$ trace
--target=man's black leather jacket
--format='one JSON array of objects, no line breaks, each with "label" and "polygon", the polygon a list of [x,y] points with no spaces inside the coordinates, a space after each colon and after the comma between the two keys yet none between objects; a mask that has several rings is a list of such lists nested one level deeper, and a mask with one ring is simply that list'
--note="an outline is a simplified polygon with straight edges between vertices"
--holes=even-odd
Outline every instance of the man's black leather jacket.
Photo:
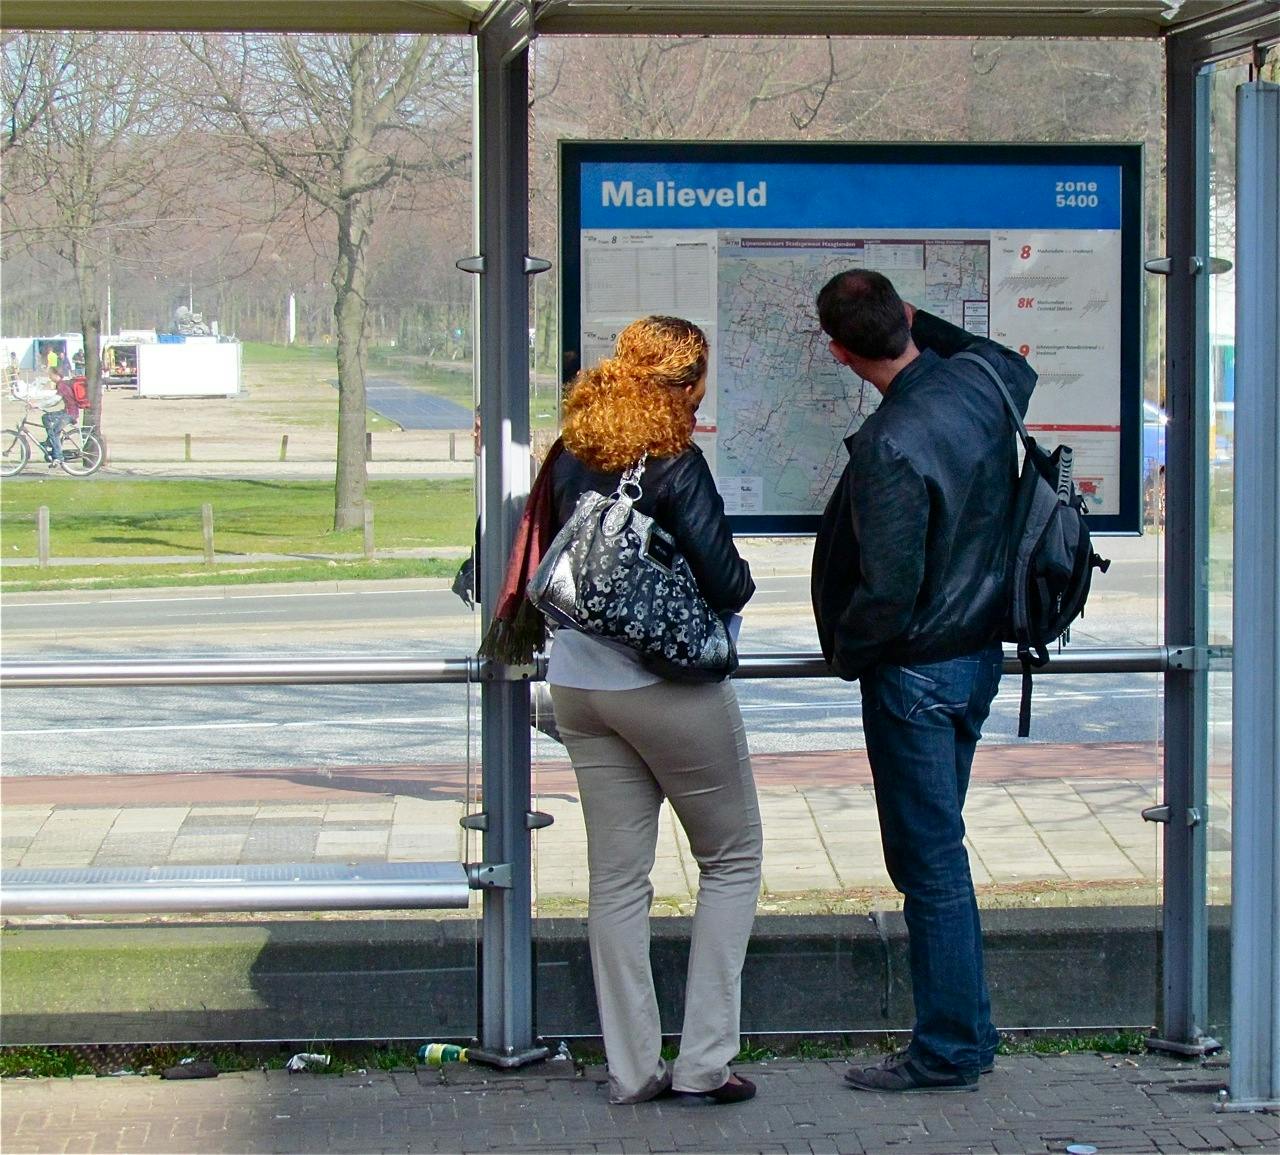
[{"label": "man's black leather jacket", "polygon": [[1022,356],[1001,345],[973,335],[921,310],[916,312],[911,334],[921,354],[895,377],[879,407],[846,442],[851,458],[824,512],[815,544],[811,590],[820,643],[825,658],[839,677],[853,681],[877,663],[911,664],[945,660],[978,650],[999,639],[1006,611],[1008,526],[1018,463],[1014,427],[998,391],[979,365],[946,359],[963,349],[979,354],[997,369],[1024,415],[1037,376]]},{"label": "man's black leather jacket", "polygon": [[[704,597],[713,609],[721,613],[740,611],[756,589],[747,562],[739,556],[725,518],[723,503],[701,450],[693,446],[674,457],[649,458],[640,482],[644,495],[635,503],[638,510],[654,518],[673,538],[688,561]],[[557,530],[568,520],[580,495],[589,490],[609,495],[617,488],[620,474],[595,472],[566,450],[554,464],[552,478]]]}]

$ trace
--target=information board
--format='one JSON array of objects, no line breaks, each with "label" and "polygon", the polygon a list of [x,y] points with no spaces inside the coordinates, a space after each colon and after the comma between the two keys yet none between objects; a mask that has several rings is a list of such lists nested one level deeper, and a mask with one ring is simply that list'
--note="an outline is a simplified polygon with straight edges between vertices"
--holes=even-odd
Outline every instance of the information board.
[{"label": "information board", "polygon": [[848,457],[843,441],[879,403],[878,391],[833,360],[816,318],[815,295],[831,276],[853,266],[883,271],[906,301],[1022,352],[1040,375],[1026,424],[1047,448],[1063,440],[1075,448],[1076,482],[1088,496],[1094,530],[1125,532],[1140,529],[1141,383],[1141,145],[832,145],[594,142],[561,142],[561,329],[566,376],[611,354],[617,332],[636,317],[656,313],[683,316],[704,328],[711,344],[708,389],[695,432],[739,533],[811,533]]}]

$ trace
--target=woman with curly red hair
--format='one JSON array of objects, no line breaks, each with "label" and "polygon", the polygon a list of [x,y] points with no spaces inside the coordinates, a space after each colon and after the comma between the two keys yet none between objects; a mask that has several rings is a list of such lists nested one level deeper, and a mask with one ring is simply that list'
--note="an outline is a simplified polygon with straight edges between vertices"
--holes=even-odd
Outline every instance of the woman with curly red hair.
[{"label": "woman with curly red hair", "polygon": [[[668,682],[645,668],[636,650],[562,627],[552,644],[547,675],[558,725],[578,780],[588,842],[589,890],[588,935],[613,1103],[635,1103],[674,1093],[721,1105],[750,1099],[756,1088],[728,1068],[739,1049],[741,971],[760,887],[762,831],[743,723],[732,684]],[[562,441],[549,453],[530,498],[498,616],[514,620],[524,582],[549,538],[569,519],[582,493],[616,491],[622,472],[647,455],[637,507],[674,536],[711,608],[726,615],[740,610],[755,590],[748,565],[737,553],[707,462],[692,438],[697,408],[706,391],[708,345],[699,327],[677,317],[648,316],[631,324],[618,336],[614,355],[577,375],[565,400]],[[662,1057],[659,1014],[649,958],[652,870],[664,797],[683,826],[700,872],[690,949],[680,1053],[670,1066]]]}]

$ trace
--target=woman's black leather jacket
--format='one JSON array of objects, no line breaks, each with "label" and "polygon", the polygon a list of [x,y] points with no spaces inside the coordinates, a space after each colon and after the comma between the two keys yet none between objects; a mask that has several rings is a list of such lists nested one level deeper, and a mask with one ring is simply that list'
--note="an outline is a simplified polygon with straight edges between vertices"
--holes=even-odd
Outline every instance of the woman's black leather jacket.
[{"label": "woman's black leather jacket", "polygon": [[[635,507],[652,518],[672,536],[689,563],[704,597],[717,613],[738,612],[752,596],[755,588],[748,564],[737,552],[725,516],[723,504],[702,451],[694,446],[673,457],[649,458],[640,482],[643,492]],[[580,495],[589,490],[608,495],[616,490],[621,474],[596,472],[566,450],[554,464],[552,476],[556,531],[568,520]]]}]

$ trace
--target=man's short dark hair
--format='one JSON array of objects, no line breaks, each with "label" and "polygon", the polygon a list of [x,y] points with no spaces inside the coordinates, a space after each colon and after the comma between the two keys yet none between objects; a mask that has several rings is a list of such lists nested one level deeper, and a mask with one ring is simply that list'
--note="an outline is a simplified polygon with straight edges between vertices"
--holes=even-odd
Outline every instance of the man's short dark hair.
[{"label": "man's short dark hair", "polygon": [[891,360],[900,356],[906,348],[911,333],[901,298],[887,276],[871,270],[850,269],[833,277],[817,295],[817,308],[821,327],[828,336],[851,353],[868,360]]}]

